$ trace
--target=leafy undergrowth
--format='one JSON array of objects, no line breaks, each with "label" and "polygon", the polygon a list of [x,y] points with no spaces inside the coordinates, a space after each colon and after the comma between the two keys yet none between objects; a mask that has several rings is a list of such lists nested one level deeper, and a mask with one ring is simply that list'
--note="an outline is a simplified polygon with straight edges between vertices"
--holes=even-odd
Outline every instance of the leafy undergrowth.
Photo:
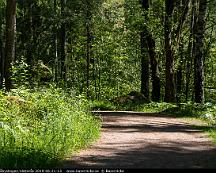
[{"label": "leafy undergrowth", "polygon": [[165,110],[176,106],[173,104],[163,102],[161,103],[152,102],[150,103],[138,103],[128,102],[123,104],[119,104],[109,101],[99,101],[93,100],[90,105],[92,110],[98,110],[102,111],[104,110],[115,111],[119,110],[126,111],[136,111],[150,113],[154,113],[161,112]]},{"label": "leafy undergrowth", "polygon": [[164,113],[166,113],[174,115],[178,117],[182,117],[188,119],[190,122],[191,117],[193,119],[191,120],[192,122],[194,118],[195,120],[200,120],[204,126],[203,125],[199,126],[199,125],[195,127],[205,132],[210,136],[214,143],[215,145],[216,143],[216,104],[210,103],[202,104],[204,105],[189,103],[182,103],[184,104],[179,104],[178,106],[165,110]]},{"label": "leafy undergrowth", "polygon": [[216,104],[211,103],[207,103],[202,105],[188,102],[190,103],[181,103],[175,104],[162,102],[140,103],[135,103],[131,102],[122,104],[117,104],[113,102],[107,101],[92,101],[90,105],[92,110],[108,110],[115,111],[119,110],[124,111],[136,111],[150,113],[160,113],[169,114],[173,116],[180,117],[189,117],[200,118],[207,121],[212,124],[216,123]]},{"label": "leafy undergrowth", "polygon": [[88,111],[88,103],[85,99],[66,93],[59,89],[50,88],[32,92],[29,90],[15,90],[7,94],[0,93],[0,168],[6,169],[11,168],[9,169],[44,168],[50,168],[59,164],[61,160],[68,155],[73,153],[82,148],[87,146],[99,137],[99,133],[101,124],[100,120],[93,116]]}]

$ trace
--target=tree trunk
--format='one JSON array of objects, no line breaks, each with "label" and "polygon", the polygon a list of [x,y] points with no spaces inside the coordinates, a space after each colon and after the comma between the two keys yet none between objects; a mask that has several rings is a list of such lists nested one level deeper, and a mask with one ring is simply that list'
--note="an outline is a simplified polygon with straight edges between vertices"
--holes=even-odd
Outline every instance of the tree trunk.
[{"label": "tree trunk", "polygon": [[182,43],[180,43],[178,53],[179,55],[178,59],[179,58],[178,66],[176,72],[176,94],[177,92],[176,98],[177,102],[180,102],[181,101],[182,91],[183,74],[184,65],[183,61],[184,63],[184,57],[183,52],[184,54],[184,48]]},{"label": "tree trunk", "polygon": [[[65,21],[62,21],[61,27],[60,30],[60,40],[59,38],[60,44],[60,55],[61,61],[60,59],[61,69],[61,78],[64,80],[66,80],[66,55],[65,51],[66,39],[66,34]],[[63,20],[65,20],[65,12],[66,0],[61,0],[61,15]]]},{"label": "tree trunk", "polygon": [[200,0],[199,7],[199,13],[197,18],[197,22],[195,23],[194,34],[195,38],[194,59],[194,84],[195,98],[195,102],[198,103],[204,103],[204,69],[203,65],[204,53],[204,40],[205,26],[206,20],[205,20],[207,4],[207,0]]},{"label": "tree trunk", "polygon": [[148,51],[147,38],[146,31],[140,33],[141,51],[141,93],[147,98],[145,99],[149,99],[149,58]]},{"label": "tree trunk", "polygon": [[159,101],[160,99],[160,80],[159,73],[158,60],[156,56],[155,47],[155,40],[154,40],[152,35],[150,34],[148,34],[148,40],[147,38],[149,52],[151,68],[152,85],[152,100],[155,101]]},{"label": "tree trunk", "polygon": [[[33,0],[28,0],[26,5],[27,11],[26,17],[27,21],[27,27],[25,28],[26,30],[25,29],[25,34],[27,38],[27,48],[26,46],[27,52],[26,57],[26,61],[29,66],[30,75],[31,74],[32,74],[31,70],[32,70],[33,57],[32,53],[33,49],[32,50],[33,38],[33,24],[32,20],[33,16],[32,18],[33,12],[32,14],[33,6]],[[29,34],[26,34],[27,33]]]},{"label": "tree trunk", "polygon": [[[143,92],[143,94],[147,96],[148,100],[149,98],[149,57],[150,59],[152,83],[152,100],[155,101],[159,101],[160,99],[160,82],[158,65],[158,61],[156,56],[155,47],[155,41],[152,35],[149,31],[146,25],[144,25],[143,30],[143,31],[141,34],[141,53],[142,59],[141,64],[142,68],[141,79],[141,92]],[[145,20],[149,20],[147,13],[149,9],[149,1],[141,0]]]},{"label": "tree trunk", "polygon": [[2,22],[3,17],[2,19],[2,14],[0,10],[0,89],[4,88],[3,87],[3,81],[4,75],[3,77],[4,72],[3,68],[4,70],[4,66],[3,63],[4,65],[3,56],[3,41],[2,30],[2,26],[3,20]]},{"label": "tree trunk", "polygon": [[11,73],[12,63],[15,57],[15,39],[16,21],[16,0],[7,0],[6,11],[6,36],[5,53],[5,86],[7,91],[9,91],[12,87]]},{"label": "tree trunk", "polygon": [[180,64],[179,65],[177,69],[176,76],[176,84],[177,98],[176,97],[178,103],[179,102],[181,101],[182,82],[183,75],[182,74],[183,68],[182,67],[182,63]]},{"label": "tree trunk", "polygon": [[192,0],[184,0],[184,2],[179,3],[182,4],[180,3],[184,4],[183,7],[181,14],[181,15],[178,22],[178,26],[174,33],[176,34],[174,35],[176,38],[177,46],[178,46],[180,41],[182,30],[183,28],[188,15],[189,8],[190,2]]},{"label": "tree trunk", "polygon": [[175,82],[174,79],[174,54],[172,48],[172,42],[171,38],[172,32],[172,16],[174,8],[174,1],[172,0],[166,0],[165,2],[165,6],[166,10],[164,26],[165,42],[166,63],[166,73],[165,71],[166,76],[165,93],[165,102],[175,102],[176,100]]},{"label": "tree trunk", "polygon": [[91,61],[90,63],[91,59],[91,46],[92,48],[91,43],[92,45],[91,40],[91,19],[92,21],[91,7],[88,1],[86,1],[86,37],[87,35],[86,42],[86,94],[88,99],[90,96],[90,67]]},{"label": "tree trunk", "polygon": [[[58,82],[58,76],[59,72],[58,68],[59,70],[58,61],[58,44],[57,29],[55,23],[53,25],[53,49],[54,65],[54,79],[57,84]],[[56,0],[54,0],[53,3],[53,7],[55,18],[56,16],[57,3]]]},{"label": "tree trunk", "polygon": [[[148,34],[148,30],[146,24],[143,24],[142,30],[140,34],[140,38],[141,52],[141,92],[149,101],[149,63],[148,46],[147,38]],[[148,1],[144,0],[141,1],[141,2],[144,14],[145,21],[147,18],[147,13],[149,8],[149,4]]]},{"label": "tree trunk", "polygon": [[188,48],[187,53],[187,57],[186,74],[186,79],[185,94],[185,98],[186,102],[188,101],[190,85],[191,77],[191,71],[192,71],[191,69],[193,61],[193,56],[194,50],[193,52],[194,44],[194,27],[195,21],[196,5],[196,0],[192,0],[192,11],[190,25],[190,32]]}]

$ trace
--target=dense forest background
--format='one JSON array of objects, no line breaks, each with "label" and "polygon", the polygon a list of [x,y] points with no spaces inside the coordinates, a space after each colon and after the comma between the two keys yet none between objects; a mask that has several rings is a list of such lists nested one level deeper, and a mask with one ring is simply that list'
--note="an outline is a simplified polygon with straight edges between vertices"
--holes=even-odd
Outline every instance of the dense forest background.
[{"label": "dense forest background", "polygon": [[194,118],[205,121],[205,125],[198,128],[203,131],[208,131],[209,135],[216,141],[216,25],[216,0],[0,0],[0,169],[49,168],[58,164],[68,156],[75,153],[79,150],[86,147],[99,138],[102,125],[102,117],[93,115],[92,110],[128,110],[150,113],[156,113],[155,116],[165,113],[165,115]]},{"label": "dense forest background", "polygon": [[8,90],[22,86],[32,88],[53,83],[59,87],[72,90],[77,94],[84,94],[90,99],[109,100],[122,95],[127,94],[131,91],[140,91],[147,99],[152,101],[181,102],[191,101],[200,103],[206,102],[215,102],[216,81],[214,73],[216,69],[216,45],[215,24],[216,18],[215,9],[216,1],[198,0],[152,0],[146,1],[130,0],[18,0],[0,0],[0,62],[1,66],[0,79],[0,88]]}]

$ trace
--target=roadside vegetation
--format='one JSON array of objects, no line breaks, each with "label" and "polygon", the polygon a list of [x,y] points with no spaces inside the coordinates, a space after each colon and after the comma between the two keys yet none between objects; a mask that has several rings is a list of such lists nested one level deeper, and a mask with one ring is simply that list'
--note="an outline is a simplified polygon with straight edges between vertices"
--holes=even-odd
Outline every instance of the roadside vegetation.
[{"label": "roadside vegetation", "polygon": [[39,168],[52,167],[67,156],[72,154],[78,150],[89,145],[99,137],[100,133],[101,120],[91,115],[91,110],[123,110],[167,114],[171,116],[200,119],[209,126],[203,131],[208,131],[216,141],[215,123],[216,119],[216,20],[216,0],[74,0],[0,0],[0,169],[12,168]]},{"label": "roadside vegetation", "polygon": [[68,155],[72,154],[78,150],[87,146],[99,137],[100,124],[101,124],[100,120],[91,115],[88,111],[88,103],[83,97],[77,97],[72,94],[64,92],[61,89],[47,88],[35,91],[20,89],[13,90],[9,93],[0,93],[0,168],[7,169],[40,168],[50,168],[57,165],[59,161]]}]

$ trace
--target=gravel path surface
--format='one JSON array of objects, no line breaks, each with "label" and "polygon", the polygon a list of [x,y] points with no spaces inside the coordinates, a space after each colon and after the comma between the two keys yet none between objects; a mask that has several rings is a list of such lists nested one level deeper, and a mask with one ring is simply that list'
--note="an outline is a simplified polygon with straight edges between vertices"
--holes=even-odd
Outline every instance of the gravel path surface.
[{"label": "gravel path surface", "polygon": [[216,168],[216,146],[213,145],[207,135],[198,130],[194,129],[189,123],[177,118],[173,118],[158,114],[152,114],[129,112],[100,112],[100,114],[103,118],[103,124],[101,138],[96,143],[86,150],[81,151],[76,155],[71,158],[67,158],[64,162],[63,168],[139,168]]}]

